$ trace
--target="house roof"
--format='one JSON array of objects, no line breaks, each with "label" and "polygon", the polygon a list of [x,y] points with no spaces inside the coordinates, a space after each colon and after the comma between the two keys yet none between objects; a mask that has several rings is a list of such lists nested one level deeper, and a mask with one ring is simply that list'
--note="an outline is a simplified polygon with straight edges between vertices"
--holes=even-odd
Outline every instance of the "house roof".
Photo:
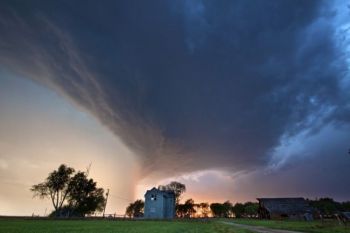
[{"label": "house roof", "polygon": [[298,197],[300,198],[259,198],[257,199],[261,205],[263,207],[268,211],[273,214],[298,214],[308,212],[309,212],[313,209],[309,206],[309,204],[304,198]]},{"label": "house roof", "polygon": [[170,197],[174,197],[175,199],[175,195],[174,191],[166,190],[162,191],[164,190],[160,190],[154,187],[152,189],[148,190],[147,191],[145,194],[145,196],[152,194],[165,195],[163,196]]},{"label": "house roof", "polygon": [[350,220],[350,212],[342,212],[343,217],[344,217],[348,220]]}]

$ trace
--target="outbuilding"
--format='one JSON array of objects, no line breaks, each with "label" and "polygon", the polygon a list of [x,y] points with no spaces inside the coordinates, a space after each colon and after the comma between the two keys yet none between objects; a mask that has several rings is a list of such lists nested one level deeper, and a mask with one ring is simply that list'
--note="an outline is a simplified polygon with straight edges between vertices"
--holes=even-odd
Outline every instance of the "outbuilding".
[{"label": "outbuilding", "polygon": [[152,188],[152,189],[147,191],[145,194],[144,218],[153,219],[171,219],[175,217],[175,195],[173,191],[163,191],[156,188]]},{"label": "outbuilding", "polygon": [[298,197],[300,198],[258,198],[259,203],[258,214],[261,219],[283,219],[285,218],[299,220],[312,220],[313,218],[312,211],[312,207],[310,207],[308,202],[304,198]]}]

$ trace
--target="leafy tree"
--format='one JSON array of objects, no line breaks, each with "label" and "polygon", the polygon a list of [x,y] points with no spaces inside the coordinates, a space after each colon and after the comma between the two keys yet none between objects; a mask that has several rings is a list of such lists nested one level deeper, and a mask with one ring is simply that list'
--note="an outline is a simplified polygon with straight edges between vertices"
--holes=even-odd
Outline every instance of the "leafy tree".
[{"label": "leafy tree", "polygon": [[130,218],[133,217],[134,213],[134,203],[130,203],[129,206],[127,206],[125,214],[127,216]]},{"label": "leafy tree", "polygon": [[232,210],[235,215],[236,218],[241,218],[245,211],[245,207],[244,204],[240,203],[236,203],[233,207]]},{"label": "leafy tree", "polygon": [[336,202],[331,198],[325,197],[327,198],[322,198],[314,200],[309,201],[310,205],[320,211],[321,214],[331,215],[337,212],[338,211],[340,211],[341,207],[340,203]]},{"label": "leafy tree", "polygon": [[214,217],[224,217],[225,209],[223,205],[224,204],[218,203],[212,203],[211,205],[210,203],[210,208],[212,213]]},{"label": "leafy tree", "polygon": [[208,217],[210,211],[209,206],[209,204],[207,203],[201,203],[197,206],[200,208],[202,215],[202,217],[206,217],[204,218]]},{"label": "leafy tree", "polygon": [[72,208],[75,212],[80,214],[83,216],[87,214],[90,214],[96,211],[102,211],[105,204],[104,190],[101,188],[97,188],[97,183],[92,179],[87,177],[87,174],[83,172],[77,172],[71,179],[69,185],[68,206]]},{"label": "leafy tree", "polygon": [[143,216],[144,208],[144,202],[141,200],[137,200],[133,203],[130,203],[128,207],[126,209],[126,215],[130,217],[141,217]]},{"label": "leafy tree", "polygon": [[195,208],[194,210],[195,204],[193,199],[189,199],[183,204],[178,204],[177,207],[176,212],[177,210],[177,216],[182,218],[184,217],[188,218],[193,217],[193,216],[196,212]]},{"label": "leafy tree", "polygon": [[223,217],[228,218],[226,217],[231,217],[232,215],[232,210],[233,206],[231,202],[229,201],[227,201],[223,203]]},{"label": "leafy tree", "polygon": [[104,190],[101,188],[97,188],[97,184],[93,180],[88,178],[86,173],[80,171],[74,174],[74,169],[63,164],[57,169],[50,173],[46,179],[46,181],[32,186],[31,190],[34,194],[34,197],[47,198],[51,198],[54,209],[54,212],[50,215],[55,216],[85,216],[86,214],[90,214],[96,211],[101,211],[105,204]]},{"label": "leafy tree", "polygon": [[244,205],[244,211],[245,215],[250,216],[248,217],[256,216],[258,213],[259,204],[257,203],[250,202],[246,202]]},{"label": "leafy tree", "polygon": [[232,215],[232,211],[233,207],[232,203],[228,201],[227,201],[223,203],[212,203],[210,206],[210,208],[214,217],[226,217],[226,218],[231,216]]},{"label": "leafy tree", "polygon": [[32,186],[30,190],[34,193],[34,197],[38,197],[42,199],[46,198],[50,198],[54,207],[55,211],[61,209],[70,191],[70,186],[69,185],[71,177],[74,172],[74,168],[68,167],[64,164],[62,164],[57,169],[50,173],[44,182]]},{"label": "leafy tree", "polygon": [[177,204],[176,207],[176,213],[177,217],[182,218],[184,218],[186,214],[186,206],[185,208],[184,204]]},{"label": "leafy tree", "polygon": [[342,211],[344,211],[349,212],[350,210],[350,201],[346,201],[348,202],[342,202],[341,205]]},{"label": "leafy tree", "polygon": [[182,194],[186,191],[186,187],[185,184],[179,183],[181,182],[173,181],[172,182],[166,185],[161,185],[157,188],[164,191],[173,191],[175,193],[176,203],[177,204],[179,204],[180,198]]},{"label": "leafy tree", "polygon": [[188,199],[184,204],[186,213],[186,217],[193,217],[193,216],[196,212],[196,210],[194,208],[195,204],[193,199]]}]

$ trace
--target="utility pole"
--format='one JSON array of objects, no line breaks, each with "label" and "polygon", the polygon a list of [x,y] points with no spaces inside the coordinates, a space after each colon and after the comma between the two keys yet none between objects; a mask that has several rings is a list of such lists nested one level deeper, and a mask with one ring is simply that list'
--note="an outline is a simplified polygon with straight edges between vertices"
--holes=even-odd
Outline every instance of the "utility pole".
[{"label": "utility pole", "polygon": [[103,211],[103,217],[105,217],[105,211],[106,207],[109,194],[109,189],[107,189],[106,195],[106,199]]},{"label": "utility pole", "polygon": [[87,168],[87,172],[86,173],[88,177],[91,167],[92,163],[92,162],[90,162],[89,166]]}]

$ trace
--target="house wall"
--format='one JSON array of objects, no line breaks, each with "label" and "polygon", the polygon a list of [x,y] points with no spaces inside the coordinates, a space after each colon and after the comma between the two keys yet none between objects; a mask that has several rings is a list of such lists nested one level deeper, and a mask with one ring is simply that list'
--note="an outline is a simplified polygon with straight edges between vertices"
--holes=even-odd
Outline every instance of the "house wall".
[{"label": "house wall", "polygon": [[[146,195],[145,200],[144,217],[146,218],[150,218],[159,219],[164,218],[164,203],[163,205],[164,200],[163,195],[160,195],[156,193],[151,193],[148,195]],[[156,195],[156,200],[151,200],[151,194]]]},{"label": "house wall", "polygon": [[[175,198],[173,197],[169,197],[168,194],[164,194],[163,192],[155,190],[151,190],[146,193],[145,198],[144,216],[145,218],[156,219],[170,219],[175,217]],[[152,195],[156,196],[156,200],[152,200]]]},{"label": "house wall", "polygon": [[270,219],[271,217],[268,211],[261,205],[260,205],[258,209],[258,215],[260,219]]},{"label": "house wall", "polygon": [[165,198],[164,201],[164,207],[165,205],[164,214],[164,218],[168,218],[168,219],[176,217],[175,216],[175,199],[173,198]]}]

